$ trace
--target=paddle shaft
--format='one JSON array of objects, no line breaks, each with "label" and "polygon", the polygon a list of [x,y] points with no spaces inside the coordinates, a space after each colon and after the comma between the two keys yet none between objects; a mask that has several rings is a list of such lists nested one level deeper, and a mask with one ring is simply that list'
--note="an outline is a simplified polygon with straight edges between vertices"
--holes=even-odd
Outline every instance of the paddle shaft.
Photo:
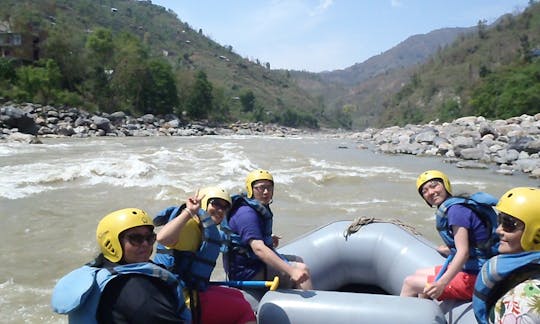
[{"label": "paddle shaft", "polygon": [[454,256],[454,254],[450,254],[446,259],[441,268],[439,272],[435,278],[434,281],[438,281],[446,271],[450,262],[451,262]]},{"label": "paddle shaft", "polygon": [[275,276],[273,281],[224,281],[210,282],[210,284],[215,285],[222,285],[231,287],[242,288],[268,288],[271,290],[276,290],[279,284],[279,277]]}]

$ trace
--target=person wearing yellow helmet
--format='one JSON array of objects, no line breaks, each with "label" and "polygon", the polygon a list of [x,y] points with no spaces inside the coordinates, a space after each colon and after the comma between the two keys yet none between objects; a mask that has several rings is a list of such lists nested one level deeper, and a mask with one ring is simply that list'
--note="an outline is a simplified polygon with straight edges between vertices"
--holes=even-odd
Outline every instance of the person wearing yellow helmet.
[{"label": "person wearing yellow helmet", "polygon": [[209,285],[210,277],[221,249],[221,233],[217,227],[229,211],[232,203],[229,193],[224,189],[213,186],[201,189],[193,196],[189,197],[183,205],[169,207],[158,213],[154,218],[154,224],[158,226],[163,225],[157,236],[158,245],[154,261],[165,266],[185,282],[186,286],[184,293],[188,298],[194,321],[207,324],[216,323],[228,324],[241,323],[256,323],[256,318],[251,306],[239,290],[228,287]]},{"label": "person wearing yellow helmet", "polygon": [[466,300],[472,300],[473,286],[480,268],[494,253],[497,237],[495,233],[496,223],[496,214],[492,206],[496,204],[497,199],[485,193],[478,193],[468,196],[453,196],[450,180],[444,173],[437,170],[428,170],[419,175],[416,182],[416,188],[419,194],[430,207],[436,207],[436,227],[444,243],[437,248],[438,252],[447,257],[446,263],[434,267],[419,269],[413,274],[405,277],[400,296],[423,297],[441,300],[451,299]]},{"label": "person wearing yellow helmet", "polygon": [[476,281],[473,299],[473,307],[478,323],[540,323],[540,309],[538,305],[540,298],[540,189],[531,187],[517,187],[509,190],[502,195],[496,207],[499,213],[499,223],[497,229],[500,239],[499,251],[501,254],[492,258],[482,267],[481,274]]},{"label": "person wearing yellow helmet", "polygon": [[62,314],[68,314],[70,323],[185,323],[191,321],[191,316],[186,307],[183,299],[179,299],[178,290],[181,284],[174,274],[150,261],[156,236],[151,218],[143,210],[135,208],[127,208],[112,212],[104,217],[97,226],[96,237],[101,252],[93,262],[73,271],[58,281],[53,292],[52,305],[55,311]]},{"label": "person wearing yellow helmet", "polygon": [[233,280],[271,280],[276,275],[280,277],[280,287],[291,288],[312,289],[309,269],[300,257],[292,255],[281,255],[275,249],[279,243],[279,237],[272,234],[273,214],[269,206],[273,202],[274,186],[274,179],[268,170],[258,169],[248,173],[245,182],[246,194],[233,196],[233,207],[229,216],[221,225],[222,230],[228,235],[228,252],[223,257],[225,269],[229,278]]}]

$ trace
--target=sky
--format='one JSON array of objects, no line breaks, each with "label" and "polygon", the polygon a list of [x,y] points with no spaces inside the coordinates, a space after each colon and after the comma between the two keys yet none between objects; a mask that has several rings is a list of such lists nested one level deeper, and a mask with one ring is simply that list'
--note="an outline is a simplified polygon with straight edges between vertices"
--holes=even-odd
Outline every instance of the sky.
[{"label": "sky", "polygon": [[152,0],[153,4],[160,5],[175,12],[180,20],[187,23],[197,31],[201,28],[204,35],[224,46],[232,46],[234,52],[246,58],[259,61],[264,64],[269,63],[272,69],[284,69],[317,72],[344,69],[390,49],[411,36],[419,34],[425,34],[437,29],[449,27],[467,27],[476,26],[479,20],[486,20],[488,25],[505,13],[518,13],[527,7],[529,0]]}]

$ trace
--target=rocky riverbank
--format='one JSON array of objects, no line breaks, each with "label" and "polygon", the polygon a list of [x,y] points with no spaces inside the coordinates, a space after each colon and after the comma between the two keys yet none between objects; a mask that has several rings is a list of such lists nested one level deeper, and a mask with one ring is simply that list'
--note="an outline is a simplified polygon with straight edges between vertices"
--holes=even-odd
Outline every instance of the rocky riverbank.
[{"label": "rocky riverbank", "polygon": [[360,147],[369,148],[380,152],[394,154],[409,154],[421,156],[442,156],[446,162],[455,163],[457,167],[466,168],[487,168],[494,165],[498,166],[497,172],[501,174],[510,175],[516,172],[523,172],[534,178],[540,178],[540,113],[533,116],[525,115],[504,120],[495,120],[491,121],[481,117],[470,116],[457,119],[450,123],[440,123],[433,122],[422,125],[408,125],[404,127],[393,127],[382,129],[370,129],[349,135],[359,143]]},{"label": "rocky riverbank", "polygon": [[31,104],[16,104],[8,103],[0,107],[0,139],[8,139],[17,133],[31,134],[38,137],[76,137],[80,138],[102,136],[118,137],[129,136],[191,136],[214,135],[255,135],[270,134],[278,136],[295,135],[305,132],[298,129],[260,123],[251,123],[213,124],[205,121],[191,122],[186,121],[173,114],[162,116],[155,116],[151,114],[144,115],[138,118],[127,115],[123,112],[93,114],[76,108],[62,108],[58,109],[54,107]]},{"label": "rocky riverbank", "polygon": [[[540,113],[533,116],[525,115],[504,120],[488,120],[482,117],[473,116],[460,118],[450,123],[441,123],[433,122],[422,125],[411,125],[378,129],[371,128],[361,132],[338,132],[330,130],[318,132],[323,135],[351,139],[358,143],[358,147],[390,154],[403,154],[441,156],[447,162],[456,163],[456,167],[469,168],[488,168],[494,165],[498,167],[497,173],[510,175],[516,172],[523,172],[534,178],[540,178]],[[175,115],[157,116],[148,114],[138,118],[127,115],[122,112],[94,114],[74,108],[60,108],[31,104],[20,104],[6,103],[0,109],[0,141],[20,141],[30,143],[39,143],[41,137],[76,137],[80,138],[100,136],[120,137],[125,136],[191,136],[214,135],[257,135],[292,136],[313,134],[313,131],[290,128],[272,124],[252,123],[213,124],[208,122],[188,122]]]}]

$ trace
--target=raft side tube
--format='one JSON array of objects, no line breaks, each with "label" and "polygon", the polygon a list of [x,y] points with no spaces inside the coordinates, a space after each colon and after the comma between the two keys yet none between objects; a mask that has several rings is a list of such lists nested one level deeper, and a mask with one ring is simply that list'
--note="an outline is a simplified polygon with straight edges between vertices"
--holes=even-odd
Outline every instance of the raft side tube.
[{"label": "raft side tube", "polygon": [[285,324],[311,323],[310,324],[325,323],[398,323],[403,324],[434,323],[447,323],[444,315],[436,303],[430,300],[413,298],[404,298],[396,296],[362,294],[337,292],[319,291],[281,290],[267,292],[260,302],[257,314],[258,323],[265,324],[272,324],[276,323]]},{"label": "raft side tube", "polygon": [[[445,258],[438,253],[434,244],[420,235],[414,234],[395,224],[389,223],[371,223],[362,227],[346,239],[342,233],[350,226],[350,221],[338,221],[322,227],[304,235],[279,249],[280,253],[301,256],[310,269],[315,290],[309,291],[289,290],[268,291],[260,301],[258,307],[258,315],[259,323],[329,323],[345,322],[364,323],[438,323],[465,324],[476,323],[470,302],[451,300],[440,302],[417,298],[399,297],[403,280],[418,269],[430,267],[443,263]],[[374,294],[364,290],[349,290],[354,292],[335,291],[342,287],[355,284],[360,285],[376,286],[388,294]]]},{"label": "raft side tube", "polygon": [[350,221],[339,221],[327,225],[307,234],[279,249],[279,253],[299,255],[310,268],[314,289],[318,290],[333,291],[350,284],[365,284],[374,285],[393,295],[399,295],[403,281],[407,275],[414,273],[416,269],[430,267],[444,263],[444,258],[436,250],[435,246],[420,235],[415,235],[397,225],[389,223],[373,223],[365,225],[346,239],[343,235],[343,231],[349,226]]}]

